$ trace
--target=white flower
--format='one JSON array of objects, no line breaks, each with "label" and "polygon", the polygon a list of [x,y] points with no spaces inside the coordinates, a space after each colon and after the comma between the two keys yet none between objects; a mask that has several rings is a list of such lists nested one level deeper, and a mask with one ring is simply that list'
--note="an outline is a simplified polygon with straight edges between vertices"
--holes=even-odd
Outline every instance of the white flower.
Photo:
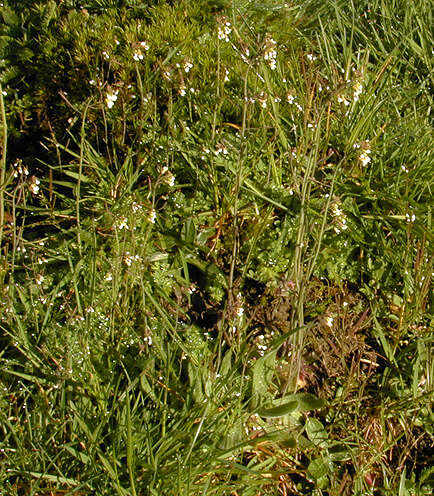
[{"label": "white flower", "polygon": [[142,205],[141,205],[134,201],[131,206],[133,213],[135,213],[140,210],[142,210]]},{"label": "white flower", "polygon": [[325,325],[326,325],[331,328],[333,326],[334,318],[330,315],[325,318]]},{"label": "white flower", "polygon": [[114,90],[114,91],[109,90],[106,95],[106,104],[109,109],[111,109],[116,101],[118,97],[118,90]]},{"label": "white flower", "polygon": [[276,42],[273,38],[269,37],[267,37],[265,41],[265,45],[264,60],[268,62],[271,69],[274,70],[276,69],[276,63],[277,55],[276,46]]},{"label": "white flower", "polygon": [[368,149],[363,151],[362,151],[360,155],[359,154],[359,159],[361,162],[363,166],[366,166],[370,161],[371,163],[371,159],[369,155],[370,154],[370,150]]},{"label": "white flower", "polygon": [[228,151],[225,145],[223,144],[219,144],[216,146],[216,150],[214,152],[215,155],[217,156],[222,153],[223,155],[227,155],[228,153]]},{"label": "white flower", "polygon": [[411,214],[407,213],[406,216],[406,221],[409,223],[414,222],[416,220],[416,216],[415,214]]},{"label": "white flower", "polygon": [[187,74],[193,66],[193,63],[188,60],[184,62],[184,70]]},{"label": "white flower", "polygon": [[142,52],[141,51],[136,49],[134,52],[133,57],[134,60],[137,61],[143,60],[144,56]]},{"label": "white flower", "polygon": [[258,101],[262,108],[266,108],[267,106],[267,102],[268,96],[266,93],[262,92],[261,93],[258,97]]},{"label": "white flower", "polygon": [[224,40],[225,42],[229,42],[229,36],[232,32],[231,23],[224,18],[222,18],[218,27],[218,39],[220,40]]},{"label": "white flower", "polygon": [[344,103],[345,106],[349,106],[350,105],[350,101],[344,96],[342,95],[338,95],[337,100],[340,103]]},{"label": "white flower", "polygon": [[156,213],[155,209],[151,209],[151,210],[148,215],[148,221],[153,224],[155,224],[156,218]]},{"label": "white flower", "polygon": [[354,90],[353,95],[353,99],[356,103],[358,101],[359,97],[363,91],[363,86],[360,82],[356,82],[353,86],[353,90]]},{"label": "white flower", "polygon": [[36,282],[39,286],[40,285],[43,283],[44,279],[44,277],[40,274],[39,273],[36,277]]},{"label": "white flower", "polygon": [[126,229],[128,229],[128,218],[126,217],[122,217],[119,222],[117,227],[121,230]]},{"label": "white flower", "polygon": [[40,185],[40,180],[34,176],[32,176],[31,179],[31,183],[29,184],[29,188],[32,194],[36,195],[39,191],[40,190],[39,183]]}]

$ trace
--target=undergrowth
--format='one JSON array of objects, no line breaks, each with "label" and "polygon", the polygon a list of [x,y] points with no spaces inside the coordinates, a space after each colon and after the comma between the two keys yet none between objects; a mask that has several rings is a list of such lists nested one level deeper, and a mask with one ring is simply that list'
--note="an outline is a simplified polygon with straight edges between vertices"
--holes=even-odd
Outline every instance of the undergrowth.
[{"label": "undergrowth", "polygon": [[432,123],[433,17],[431,2],[394,0],[257,2],[249,0],[153,1],[8,1],[0,6],[1,158],[0,223],[0,361],[0,494],[9,495],[71,494],[80,495],[424,495],[432,494],[433,392],[433,238],[432,211],[434,144]]}]

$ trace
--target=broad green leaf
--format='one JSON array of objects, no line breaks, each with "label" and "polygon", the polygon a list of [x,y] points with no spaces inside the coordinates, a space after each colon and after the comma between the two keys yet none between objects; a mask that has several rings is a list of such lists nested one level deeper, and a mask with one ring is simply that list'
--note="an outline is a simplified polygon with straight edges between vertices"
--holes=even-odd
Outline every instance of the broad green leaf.
[{"label": "broad green leaf", "polygon": [[276,407],[266,408],[262,408],[257,411],[258,415],[265,417],[274,418],[281,417],[290,413],[296,409],[297,405],[297,401],[293,401]]},{"label": "broad green leaf", "polygon": [[288,395],[273,401],[273,405],[277,406],[281,404],[293,401],[296,401],[297,403],[296,411],[301,412],[311,411],[322,408],[326,406],[326,402],[309,393],[297,393]]},{"label": "broad green leaf", "polygon": [[309,465],[307,470],[310,476],[317,481],[323,477],[326,476],[332,472],[333,467],[330,459],[326,457],[320,457],[315,458],[311,461]]},{"label": "broad green leaf", "polygon": [[327,444],[328,435],[324,428],[324,427],[320,421],[314,418],[308,418],[305,427],[306,433],[309,439],[316,445],[324,448]]},{"label": "broad green leaf", "polygon": [[328,452],[330,457],[332,461],[347,461],[351,459],[351,453],[348,447],[346,446],[342,443],[337,443],[330,446],[329,445]]},{"label": "broad green leaf", "polygon": [[275,351],[258,359],[253,367],[253,373],[252,390],[254,402],[257,403],[259,397],[260,398],[266,396],[269,387],[271,383],[274,372],[275,366],[276,353]]}]

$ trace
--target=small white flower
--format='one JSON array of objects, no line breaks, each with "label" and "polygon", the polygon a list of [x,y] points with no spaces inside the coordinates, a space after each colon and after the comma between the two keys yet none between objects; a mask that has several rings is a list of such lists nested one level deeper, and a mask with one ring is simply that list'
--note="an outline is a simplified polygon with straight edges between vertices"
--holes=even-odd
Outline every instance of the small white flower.
[{"label": "small white flower", "polygon": [[151,210],[148,215],[148,221],[153,224],[155,224],[156,218],[156,213],[155,209],[151,209]]},{"label": "small white flower", "polygon": [[416,220],[416,216],[415,214],[411,214],[407,213],[406,216],[406,221],[409,223],[414,222]]},{"label": "small white flower", "polygon": [[44,277],[40,274],[39,273],[36,277],[36,284],[41,285],[43,283],[44,279]]},{"label": "small white flower", "polygon": [[109,281],[108,282],[113,280],[113,277],[111,273],[109,273],[111,272],[107,273],[104,279],[105,281]]},{"label": "small white flower", "polygon": [[266,93],[262,92],[261,93],[258,97],[258,101],[260,105],[262,108],[266,108],[267,106],[267,102],[268,96]]},{"label": "small white flower", "polygon": [[325,325],[326,325],[331,328],[333,326],[334,318],[330,315],[325,318]]},{"label": "small white flower", "polygon": [[140,210],[142,210],[142,205],[141,205],[134,201],[131,206],[133,213],[135,213]]},{"label": "small white flower", "polygon": [[363,91],[363,86],[360,82],[356,82],[353,86],[353,99],[356,103]]},{"label": "small white flower", "polygon": [[134,260],[134,257],[129,254],[131,253],[127,252],[126,251],[124,258],[124,263],[129,267],[131,266]]},{"label": "small white flower", "polygon": [[219,144],[216,147],[216,151],[215,149],[214,153],[217,157],[220,154],[227,155],[228,153],[228,151],[225,145],[223,144]]},{"label": "small white flower", "polygon": [[31,193],[35,195],[38,194],[39,190],[40,190],[39,186],[34,183],[31,183],[29,186]]},{"label": "small white flower", "polygon": [[312,54],[306,54],[306,58],[307,56],[308,60],[313,61],[317,59],[317,57]]},{"label": "small white flower", "polygon": [[359,155],[359,159],[364,167],[365,166],[371,161],[370,155],[369,157],[370,150],[365,150]]},{"label": "small white flower", "polygon": [[135,61],[139,61],[143,60],[144,56],[142,52],[141,51],[136,49],[133,54],[133,58]]},{"label": "small white flower", "polygon": [[139,44],[141,48],[142,48],[147,51],[148,51],[150,47],[148,43],[145,41],[141,41]]},{"label": "small white flower", "polygon": [[106,104],[109,109],[111,109],[116,101],[118,97],[118,90],[111,91],[109,90],[106,95]]},{"label": "small white flower", "polygon": [[345,106],[349,106],[350,105],[350,101],[344,96],[343,95],[339,95],[337,96],[337,100],[339,103],[343,103]]},{"label": "small white flower", "polygon": [[229,36],[232,32],[231,23],[227,21],[223,24],[218,26],[218,39],[227,42],[229,42]]},{"label": "small white flower", "polygon": [[128,218],[126,217],[122,217],[124,218],[121,218],[117,226],[119,230],[128,229]]},{"label": "small white flower", "polygon": [[102,52],[103,57],[107,60],[109,60],[110,57],[109,54],[105,51]]}]

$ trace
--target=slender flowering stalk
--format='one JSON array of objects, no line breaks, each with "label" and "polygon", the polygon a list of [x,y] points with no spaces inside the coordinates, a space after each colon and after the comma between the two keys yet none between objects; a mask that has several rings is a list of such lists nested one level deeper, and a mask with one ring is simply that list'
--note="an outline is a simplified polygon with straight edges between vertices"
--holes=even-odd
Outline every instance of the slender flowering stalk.
[{"label": "slender flowering stalk", "polygon": [[6,161],[7,139],[8,139],[7,132],[7,128],[6,115],[3,96],[3,91],[0,83],[0,110],[1,116],[2,138],[2,155],[0,165],[0,183],[1,187],[0,196],[0,247],[1,247],[3,235],[3,227],[5,218],[4,197],[4,191],[3,186],[5,182],[6,166]]}]

